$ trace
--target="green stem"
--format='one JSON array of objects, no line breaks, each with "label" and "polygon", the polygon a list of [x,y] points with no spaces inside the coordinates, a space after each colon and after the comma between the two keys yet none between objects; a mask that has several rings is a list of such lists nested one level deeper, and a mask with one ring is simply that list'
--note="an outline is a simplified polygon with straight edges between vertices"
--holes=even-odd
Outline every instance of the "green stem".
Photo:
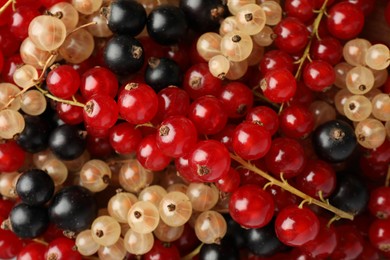
[{"label": "green stem", "polygon": [[55,101],[67,104],[74,106],[76,106],[84,108],[85,105],[82,103],[72,100],[68,100],[62,99],[52,95],[47,91],[43,89],[38,86],[35,87],[42,93],[42,94],[50,99],[54,100]]}]

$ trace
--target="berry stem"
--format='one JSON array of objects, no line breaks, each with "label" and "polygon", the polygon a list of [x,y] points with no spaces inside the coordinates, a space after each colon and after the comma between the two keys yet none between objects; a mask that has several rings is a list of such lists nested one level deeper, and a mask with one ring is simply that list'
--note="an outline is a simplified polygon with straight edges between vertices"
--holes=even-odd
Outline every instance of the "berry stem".
[{"label": "berry stem", "polygon": [[15,0],[8,0],[0,9],[0,14],[2,14],[9,6],[15,2]]},{"label": "berry stem", "polygon": [[278,104],[274,103],[269,100],[264,96],[255,90],[259,87],[257,85],[255,88],[254,86],[252,93],[253,91],[253,95],[257,97],[260,100],[274,107],[274,108],[279,110],[280,108],[280,106]]},{"label": "berry stem", "polygon": [[182,258],[182,260],[191,260],[197,255],[198,255],[203,245],[203,243],[201,244],[195,249],[187,255]]},{"label": "berry stem", "polygon": [[319,40],[318,30],[320,23],[323,17],[326,12],[326,8],[328,0],[325,0],[321,8],[316,12],[317,16],[312,25],[312,30],[309,41],[305,49],[303,54],[299,60],[298,59],[297,64],[299,64],[297,71],[294,78],[298,79],[300,78],[304,63],[308,58],[309,62],[311,60],[310,56],[310,52],[311,46],[314,36],[316,36]]},{"label": "berry stem", "polygon": [[56,97],[52,95],[47,91],[43,89],[36,85],[36,88],[45,96],[52,100],[63,103],[84,108],[85,105],[83,103],[77,102],[78,101],[74,99],[72,100],[67,100]]},{"label": "berry stem", "polygon": [[388,167],[385,183],[385,187],[389,187],[390,183],[390,164]]},{"label": "berry stem", "polygon": [[341,210],[331,205],[326,201],[324,202],[311,197],[310,196],[291,186],[287,181],[282,178],[282,181],[280,181],[271,176],[259,169],[255,166],[236,155],[230,154],[231,158],[239,163],[244,167],[258,174],[269,181],[272,185],[276,185],[289,192],[301,198],[306,202],[310,204],[312,203],[318,206],[330,211],[334,213],[341,218],[353,220],[354,219],[354,215]]}]

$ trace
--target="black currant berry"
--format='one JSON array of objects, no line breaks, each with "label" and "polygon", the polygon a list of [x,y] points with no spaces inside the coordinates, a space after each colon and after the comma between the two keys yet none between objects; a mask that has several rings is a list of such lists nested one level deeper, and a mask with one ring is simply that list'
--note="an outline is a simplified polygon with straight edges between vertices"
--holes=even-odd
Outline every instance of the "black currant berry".
[{"label": "black currant berry", "polygon": [[70,231],[77,232],[90,228],[90,226],[97,215],[97,205],[95,200],[91,192],[85,188],[78,186],[68,186],[59,191],[54,197],[49,207],[49,215],[51,222],[58,226],[61,229]]},{"label": "black currant berry", "polygon": [[178,7],[170,5],[162,5],[153,9],[149,15],[147,19],[147,30],[150,37],[158,43],[162,45],[170,45],[175,44],[185,37],[187,30],[187,22],[185,18],[185,15],[182,10]]},{"label": "black currant berry", "polygon": [[246,245],[249,251],[256,255],[263,256],[269,256],[281,250],[284,246],[277,237],[275,232],[274,223],[275,222],[271,222],[271,223],[264,227],[255,229],[249,229],[245,231]]},{"label": "black currant berry", "polygon": [[233,240],[234,241],[237,248],[241,248],[245,247],[246,243],[245,238],[245,229],[240,226],[237,222],[233,220],[229,214],[224,214],[224,217],[226,221],[227,225],[227,232],[225,236],[225,237]]},{"label": "black currant berry", "polygon": [[36,153],[47,149],[50,131],[49,124],[45,120],[40,117],[36,116],[31,116],[25,115],[24,117],[25,123],[25,127],[23,131],[19,135],[17,139],[17,143],[26,151],[32,153]]},{"label": "black currant berry", "polygon": [[355,137],[354,129],[347,123],[343,121],[339,120],[333,120],[325,123],[317,127],[313,135],[313,145],[316,152],[319,157],[324,160],[331,162],[340,162],[346,160],[353,152],[357,144],[356,135]]},{"label": "black currant berry", "polygon": [[25,203],[31,205],[42,205],[49,201],[53,195],[55,186],[52,179],[45,171],[37,169],[32,169],[24,172],[18,179],[16,186],[16,191],[21,200]]},{"label": "black currant berry", "polygon": [[225,239],[222,239],[220,244],[204,244],[201,249],[199,253],[199,259],[206,260],[238,260],[240,259],[239,255],[239,251],[232,240],[224,238]]},{"label": "black currant berry", "polygon": [[40,236],[47,228],[49,224],[49,219],[47,209],[43,207],[37,206],[32,206],[24,203],[20,203],[13,208],[10,213],[10,218],[9,216],[11,226],[13,231],[18,237],[23,238],[34,238]]},{"label": "black currant berry", "polygon": [[153,57],[149,59],[147,68],[145,74],[145,82],[150,86],[157,92],[167,87],[172,85],[176,86],[180,86],[182,81],[182,74],[180,68],[176,62],[171,59],[167,58],[161,58],[159,59]]},{"label": "black currant berry", "polygon": [[330,203],[334,206],[340,209],[353,214],[358,214],[363,212],[367,205],[369,198],[369,193],[365,185],[355,174],[347,173],[338,173],[337,185],[335,190],[330,198]]},{"label": "black currant berry", "polygon": [[110,40],[108,42],[105,48],[104,55],[104,59],[107,66],[115,73],[119,75],[127,75],[132,74],[138,71],[142,66],[144,62],[144,50],[141,43],[133,37],[126,35],[116,35]]},{"label": "black currant berry", "polygon": [[80,135],[78,130],[75,126],[65,125],[60,126],[53,130],[50,136],[49,141],[49,146],[53,153],[59,158],[63,160],[72,160],[78,158],[84,151],[86,146],[86,142],[84,138]]},{"label": "black currant berry", "polygon": [[111,3],[108,9],[108,13],[107,17],[108,21],[108,26],[113,33],[120,34],[125,34],[131,36],[135,36],[141,33],[146,23],[147,16],[146,12],[144,8],[141,4],[136,1],[132,0],[119,0],[111,2]]},{"label": "black currant berry", "polygon": [[214,31],[218,29],[220,25],[220,22],[228,13],[226,5],[224,5],[222,0],[180,0],[180,7],[184,12],[188,22],[188,26],[195,31],[203,33],[203,32]]}]

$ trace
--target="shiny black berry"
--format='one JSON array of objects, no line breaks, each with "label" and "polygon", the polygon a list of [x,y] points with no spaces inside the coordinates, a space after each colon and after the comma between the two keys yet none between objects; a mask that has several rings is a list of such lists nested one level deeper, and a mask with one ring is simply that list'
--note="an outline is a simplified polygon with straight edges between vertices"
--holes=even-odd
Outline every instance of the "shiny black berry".
[{"label": "shiny black berry", "polygon": [[239,251],[232,240],[230,239],[224,239],[226,238],[222,239],[220,244],[204,244],[201,249],[199,253],[199,259],[206,260],[238,260],[240,259],[239,255]]},{"label": "shiny black berry", "polygon": [[78,130],[75,126],[65,125],[67,124],[59,126],[53,130],[50,136],[49,141],[49,146],[53,153],[59,158],[63,160],[72,160],[78,158],[84,151],[86,146],[86,142],[84,138],[80,135]]},{"label": "shiny black berry", "polygon": [[47,149],[50,130],[49,124],[43,119],[37,116],[31,116],[25,115],[24,117],[25,123],[25,127],[23,131],[19,135],[17,139],[17,143],[26,151],[32,153],[36,153]]},{"label": "shiny black berry", "polygon": [[105,63],[109,68],[110,70],[119,75],[127,75],[132,74],[136,72],[142,67],[144,60],[144,50],[141,43],[137,40],[131,36],[125,35],[116,35],[108,41],[104,51],[104,57]]},{"label": "shiny black berry", "polygon": [[187,23],[184,12],[178,7],[170,5],[162,5],[153,9],[149,15],[147,19],[147,30],[150,37],[158,43],[162,45],[171,45],[177,43],[185,37],[187,30]]},{"label": "shiny black berry", "polygon": [[21,200],[25,203],[31,205],[42,205],[49,201],[53,195],[55,186],[52,179],[45,171],[37,169],[32,169],[24,172],[18,179],[16,186],[16,191]]},{"label": "shiny black berry", "polygon": [[49,220],[46,208],[39,206],[32,206],[24,203],[20,203],[13,208],[10,213],[10,218],[9,216],[11,226],[13,231],[18,237],[23,238],[34,238],[40,236],[47,228],[49,224]]},{"label": "shiny black berry", "polygon": [[190,28],[198,32],[205,32],[218,30],[221,21],[228,13],[226,5],[222,2],[227,2],[220,0],[180,0],[180,7],[184,12]]},{"label": "shiny black berry", "polygon": [[271,222],[271,223],[264,227],[255,229],[249,229],[245,230],[245,235],[246,245],[249,251],[256,255],[263,256],[269,256],[281,250],[284,246],[277,237],[275,232],[274,223],[275,222]]},{"label": "shiny black berry", "polygon": [[176,62],[171,59],[167,58],[155,58],[153,57],[149,59],[147,68],[145,74],[145,82],[150,86],[157,92],[164,88],[172,85],[176,86],[180,86],[182,82],[182,74],[180,68]]},{"label": "shiny black berry", "polygon": [[144,8],[141,4],[136,1],[132,0],[119,0],[111,2],[111,3],[108,9],[107,19],[108,25],[111,31],[117,34],[125,34],[131,36],[135,36],[141,33],[146,23],[147,16],[146,12]]},{"label": "shiny black berry", "polygon": [[330,203],[334,206],[344,211],[349,212],[353,214],[357,214],[362,213],[365,209],[367,205],[369,198],[369,193],[366,186],[359,178],[355,173],[338,173],[337,177],[337,185],[335,190],[330,198]]},{"label": "shiny black berry", "polygon": [[90,228],[90,226],[97,215],[97,205],[92,193],[88,190],[80,186],[70,186],[62,189],[54,196],[52,201],[49,207],[49,213],[50,221],[60,228],[64,230],[72,231],[77,232]]},{"label": "shiny black berry", "polygon": [[340,162],[346,160],[353,152],[357,144],[356,135],[355,137],[354,129],[347,123],[343,121],[339,120],[333,120],[325,123],[317,127],[313,135],[313,145],[315,150],[317,154],[320,158],[329,162]]}]

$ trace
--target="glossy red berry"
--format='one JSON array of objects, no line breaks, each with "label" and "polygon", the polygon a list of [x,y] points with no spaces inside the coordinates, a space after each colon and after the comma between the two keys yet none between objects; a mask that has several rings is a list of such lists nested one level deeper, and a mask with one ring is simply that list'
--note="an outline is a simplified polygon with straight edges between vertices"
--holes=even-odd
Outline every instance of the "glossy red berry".
[{"label": "glossy red berry", "polygon": [[308,195],[318,199],[320,198],[319,194],[322,193],[322,198],[327,198],[332,193],[335,188],[336,184],[336,175],[331,165],[323,161],[318,160],[316,161],[309,161],[304,169],[295,179],[295,186],[300,190]]},{"label": "glossy red berry", "polygon": [[221,131],[225,126],[227,122],[228,118],[226,111],[226,107],[224,107],[222,102],[217,98],[213,96],[203,96],[193,101],[189,109],[188,118],[195,124],[197,131],[201,134],[207,134],[205,135],[215,134]]},{"label": "glossy red berry", "polygon": [[231,159],[229,153],[227,149],[224,145],[217,141],[213,140],[205,140],[197,143],[190,154],[189,161],[189,167],[193,175],[198,175],[201,180],[205,182],[212,182],[217,180],[229,172]]},{"label": "glossy red berry", "polygon": [[175,166],[178,173],[183,179],[189,182],[202,182],[198,174],[194,173],[190,167],[190,163],[189,162],[191,155],[191,153],[189,153],[181,157],[175,158]]},{"label": "glossy red berry", "polygon": [[[84,109],[82,107],[78,106],[71,105],[66,103],[58,102],[56,105],[56,110],[59,117],[64,123],[71,125],[76,125],[81,123],[84,121],[83,114]],[[75,97],[76,101],[81,102],[79,103],[84,103],[84,99],[78,94],[76,93]]]},{"label": "glossy red berry", "polygon": [[82,75],[81,79],[80,90],[83,97],[87,99],[96,94],[102,94],[107,95],[113,98],[116,96],[118,89],[118,81],[114,73],[107,69],[102,67],[95,67],[88,70]]},{"label": "glossy red berry", "polygon": [[197,141],[197,132],[195,126],[191,120],[183,116],[171,116],[164,120],[161,124],[157,130],[156,137],[156,143],[158,147],[162,152],[168,156],[176,158],[184,155],[188,153],[193,148]]},{"label": "glossy red berry", "polygon": [[[268,186],[265,191],[272,195],[273,200],[274,198],[275,206],[275,212],[276,214],[280,212],[283,209],[289,206],[294,205],[298,205],[299,199],[299,198],[290,192],[283,189],[278,186],[274,185]],[[256,174],[256,175],[260,176],[257,174]]]},{"label": "glossy red berry", "polygon": [[223,192],[234,192],[240,185],[240,174],[235,169],[231,168],[230,168],[228,173],[224,175],[219,179],[215,182],[215,183],[218,189]]},{"label": "glossy red berry", "polygon": [[16,171],[23,165],[25,158],[25,151],[14,141],[10,141],[5,143],[0,143],[0,172],[11,172]]},{"label": "glossy red berry", "polygon": [[265,75],[270,71],[278,69],[286,69],[292,73],[294,72],[294,61],[292,57],[287,53],[285,51],[279,50],[273,50],[266,52],[261,60],[260,59],[259,69],[263,76],[264,75]]},{"label": "glossy red berry", "polygon": [[63,237],[61,237],[54,240],[49,243],[48,248],[45,255],[45,259],[67,260],[80,260],[82,259],[81,255],[77,250],[75,247],[75,241],[71,239]]},{"label": "glossy red berry", "polygon": [[377,219],[372,222],[369,231],[369,237],[370,241],[373,246],[381,251],[388,253],[390,252],[390,219],[387,219],[383,220]]},{"label": "glossy red berry", "polygon": [[315,99],[314,92],[307,87],[302,81],[298,81],[297,84],[297,88],[295,94],[289,102],[290,105],[292,105],[296,104],[305,106],[309,107],[309,106],[314,100]]},{"label": "glossy red berry", "polygon": [[7,82],[15,84],[14,80],[13,79],[13,75],[16,69],[21,66],[25,64],[24,63],[21,58],[19,54],[14,54],[16,55],[11,56],[6,59],[4,63],[2,73],[1,71],[2,79],[6,82]]},{"label": "glossy red berry", "polygon": [[183,116],[187,115],[190,104],[190,100],[189,96],[186,91],[182,89],[175,86],[171,86],[161,90],[158,94],[158,110],[154,120],[158,121],[158,123],[170,116],[174,116],[179,115]]},{"label": "glossy red berry", "polygon": [[295,94],[296,88],[296,81],[294,77],[290,71],[286,69],[276,69],[266,73],[264,79],[260,82],[260,86],[263,91],[265,97],[271,101],[271,102],[280,103],[286,102],[292,98]]},{"label": "glossy red berry", "polygon": [[343,47],[340,42],[340,41],[335,38],[329,36],[319,39],[315,39],[312,44],[310,50],[312,59],[315,60],[321,60],[326,62],[333,66],[339,63],[341,60],[343,56]]},{"label": "glossy red berry", "polygon": [[[0,259],[11,259],[17,256],[22,249],[23,247],[23,243],[12,231],[0,229]],[[0,218],[1,222],[5,219]]]},{"label": "glossy red berry", "polygon": [[146,84],[140,83],[128,83],[125,87],[120,93],[118,99],[119,113],[121,117],[130,123],[135,125],[149,122],[152,118],[156,115],[158,107],[158,99],[156,94],[152,88]]},{"label": "glossy red berry", "polygon": [[45,260],[44,256],[47,249],[47,245],[46,247],[45,245],[40,243],[39,243],[34,242],[30,243],[23,248],[18,255],[17,259],[20,260],[33,260],[31,259],[38,260]]},{"label": "glossy red berry", "polygon": [[310,209],[306,208],[300,208],[297,206],[290,206],[283,209],[279,213],[276,218],[275,223],[275,231],[277,236],[281,242],[287,245],[292,246],[301,246],[310,241],[316,238],[319,232],[320,228],[320,223],[318,218]]},{"label": "glossy red berry", "polygon": [[127,122],[123,122],[114,126],[110,129],[109,136],[109,141],[111,145],[116,152],[120,154],[129,154],[137,151],[139,145],[142,139],[142,134],[140,130],[136,128],[131,124]]},{"label": "glossy red berry", "polygon": [[313,13],[314,7],[314,1],[310,0],[286,0],[285,2],[284,9],[287,14],[288,17],[294,17],[298,19],[302,22],[304,23],[310,21],[314,16],[314,11]]},{"label": "glossy red berry", "polygon": [[191,99],[195,99],[205,95],[210,95],[217,96],[220,92],[222,88],[222,81],[211,74],[207,63],[200,63],[194,65],[188,69],[184,77],[183,84],[183,88],[189,95]]},{"label": "glossy red berry", "polygon": [[180,258],[179,250],[177,249],[175,245],[164,244],[164,243],[156,239],[155,238],[153,246],[150,251],[142,256],[142,259],[145,260],[179,260]]},{"label": "glossy red berry", "polygon": [[305,85],[309,88],[314,91],[322,91],[327,88],[332,86],[336,78],[335,73],[332,66],[328,63],[324,61],[319,60],[315,60],[306,65],[303,71],[303,78]]},{"label": "glossy red berry", "polygon": [[9,214],[13,207],[15,203],[11,200],[0,199],[0,218],[4,219],[8,218]]},{"label": "glossy red berry", "polygon": [[259,228],[264,226],[268,224],[271,220],[274,214],[274,202],[272,196],[260,187],[255,185],[245,185],[240,187],[232,194],[229,204],[229,212],[232,218],[239,224],[244,227],[249,228]]},{"label": "glossy red berry", "polygon": [[232,82],[226,85],[225,85],[223,89],[219,95],[219,99],[221,100],[225,110],[229,118],[239,118],[245,116],[250,109],[252,108],[253,104],[253,94],[251,90],[245,85],[239,82]]},{"label": "glossy red berry", "polygon": [[220,132],[215,135],[212,136],[212,139],[216,140],[220,142],[225,145],[225,147],[230,151],[228,152],[233,152],[232,142],[232,138],[236,127],[236,125],[231,124],[227,124]]},{"label": "glossy red berry", "polygon": [[61,65],[51,71],[50,71],[46,79],[46,83],[49,90],[52,94],[60,98],[65,99],[71,98],[75,94],[79,88],[80,84],[80,77],[76,70],[72,66],[68,65]]},{"label": "glossy red berry", "polygon": [[163,153],[158,147],[156,143],[156,139],[155,135],[149,135],[143,139],[139,145],[137,153],[137,159],[141,164],[144,168],[154,171],[158,171],[162,170],[166,168],[170,162],[171,158]]},{"label": "glossy red berry", "polygon": [[368,205],[368,207],[370,211],[370,213],[378,218],[383,219],[390,219],[390,187],[386,187],[384,186],[375,189],[371,191],[370,199]]},{"label": "glossy red berry", "polygon": [[351,39],[355,37],[362,31],[364,23],[365,18],[363,13],[357,6],[352,4],[348,2],[343,2],[335,4],[329,11],[327,18],[327,27],[329,31],[334,37],[345,40]]},{"label": "glossy red berry", "polygon": [[22,40],[28,37],[28,30],[30,22],[37,16],[41,13],[36,9],[26,6],[21,6],[16,9],[15,12],[13,12],[9,26],[9,30],[18,38]]},{"label": "glossy red berry", "polygon": [[259,106],[252,108],[248,113],[245,120],[247,121],[258,124],[262,126],[270,132],[271,136],[275,134],[277,131],[279,127],[279,119],[278,115],[275,111],[270,108],[266,106]]},{"label": "glossy red berry", "polygon": [[309,38],[309,32],[306,27],[302,22],[295,18],[291,17],[286,17],[288,18],[283,19],[279,24],[274,27],[274,32],[276,35],[274,42],[277,47],[281,50],[286,52],[290,54],[295,54],[303,50],[308,42]]},{"label": "glossy red berry", "polygon": [[250,122],[243,122],[237,126],[234,133],[232,141],[234,151],[237,155],[246,160],[254,160],[259,159],[265,156],[269,150],[271,146],[271,135],[268,130],[264,127],[258,124]]},{"label": "glossy red berry", "polygon": [[287,179],[298,175],[303,169],[305,165],[306,161],[304,151],[302,145],[294,139],[286,138],[277,138],[272,141],[271,147],[269,151],[265,157],[265,161],[266,167],[274,176],[279,177],[281,176],[281,173],[283,173],[283,177]]},{"label": "glossy red berry", "polygon": [[101,129],[109,129],[114,125],[118,118],[118,107],[114,99],[109,96],[104,95],[100,94],[96,94],[89,99],[86,103],[84,108],[83,115],[85,123],[90,127]]},{"label": "glossy red berry", "polygon": [[350,225],[344,225],[336,226],[336,232],[338,240],[338,244],[336,248],[332,254],[330,258],[333,260],[340,259],[357,259],[363,250],[364,241],[359,231],[356,227],[349,224]]},{"label": "glossy red berry", "polygon": [[279,116],[279,122],[280,128],[283,134],[288,137],[293,138],[304,138],[312,132],[314,128],[314,117],[310,110],[306,107],[298,105],[291,105],[293,106],[286,107]]}]

